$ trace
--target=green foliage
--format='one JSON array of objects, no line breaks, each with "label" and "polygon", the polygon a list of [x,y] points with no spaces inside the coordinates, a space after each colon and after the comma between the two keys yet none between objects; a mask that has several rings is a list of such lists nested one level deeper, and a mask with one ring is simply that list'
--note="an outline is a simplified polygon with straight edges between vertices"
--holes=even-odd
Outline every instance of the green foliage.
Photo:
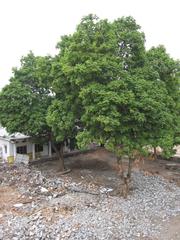
[{"label": "green foliage", "polygon": [[73,137],[73,133],[75,133],[75,121],[73,111],[72,111],[70,106],[68,106],[67,102],[56,99],[57,100],[54,100],[48,110],[47,121],[48,125],[51,126],[52,130],[57,141],[63,142],[66,139]]},{"label": "green foliage", "polygon": [[20,68],[13,68],[13,76],[10,80],[9,84],[3,88],[0,94],[0,121],[2,126],[6,128],[9,133],[20,132],[33,137],[33,141],[38,142],[43,140],[38,137],[42,136],[44,137],[44,141],[46,141],[52,133],[51,128],[47,124],[46,117],[48,108],[51,104],[52,100],[54,99],[54,95],[52,91],[52,77],[51,73],[52,65],[52,58],[48,56],[46,57],[35,56],[31,51],[29,54],[21,59],[21,64]]},{"label": "green foliage", "polygon": [[22,58],[20,69],[14,69],[14,75],[9,85],[4,88],[0,95],[0,117],[2,125],[6,127],[9,132],[19,131],[31,135],[50,133],[55,137],[57,141],[63,142],[65,139],[77,137],[79,146],[83,148],[92,142],[102,143],[109,149],[113,151],[119,156],[126,154],[132,158],[135,150],[145,155],[147,146],[155,147],[159,146],[163,149],[166,156],[171,156],[174,144],[178,142],[180,129],[180,81],[179,74],[180,66],[179,62],[172,59],[166,52],[165,48],[161,46],[146,51],[144,45],[145,37],[139,26],[132,17],[123,17],[112,22],[100,19],[94,15],[88,15],[82,19],[75,32],[71,35],[62,37],[57,46],[59,53],[54,58],[48,57],[35,57],[32,52]]},{"label": "green foliage", "polygon": [[34,94],[30,86],[24,84],[18,80],[14,79],[9,85],[5,86],[0,95],[0,119],[2,126],[7,128],[8,132],[12,133],[16,132],[20,132],[28,135],[35,136],[42,134],[46,134],[49,130],[45,119],[47,108],[51,101],[51,97],[37,94]]},{"label": "green foliage", "polygon": [[[90,15],[82,19],[74,34],[69,36],[65,36],[57,46],[60,50],[56,63],[56,68],[59,77],[54,82],[54,89],[62,105],[67,106],[67,101],[70,110],[74,105],[73,111],[73,118],[67,117],[71,123],[76,121],[81,128],[77,138],[80,147],[84,147],[89,143],[93,141],[100,143],[104,143],[106,147],[121,155],[123,153],[131,155],[135,149],[144,153],[145,149],[144,146],[159,146],[163,148],[165,153],[169,154],[172,148],[179,120],[178,111],[178,105],[179,93],[177,73],[179,72],[177,62],[170,58],[163,47],[153,48],[146,52],[144,45],[145,38],[138,25],[132,17],[118,19],[111,23],[106,20],[101,20],[96,16]],[[64,125],[62,120],[63,114],[70,115],[65,112],[63,106],[53,121],[54,127],[60,126],[59,133],[63,130]],[[54,108],[51,114],[53,120],[53,112],[57,111]],[[58,116],[61,123],[57,123]]]},{"label": "green foliage", "polygon": [[51,74],[51,70],[52,66],[51,61],[52,63],[52,58],[49,56],[42,57],[40,56],[34,56],[33,52],[31,52],[26,56],[21,58],[21,65],[20,69],[14,68],[13,67],[13,72],[14,76],[10,79],[10,82],[14,82],[12,81],[17,80],[20,82],[24,85],[26,85],[30,87],[33,93],[42,94],[49,94],[51,89],[53,78]]}]

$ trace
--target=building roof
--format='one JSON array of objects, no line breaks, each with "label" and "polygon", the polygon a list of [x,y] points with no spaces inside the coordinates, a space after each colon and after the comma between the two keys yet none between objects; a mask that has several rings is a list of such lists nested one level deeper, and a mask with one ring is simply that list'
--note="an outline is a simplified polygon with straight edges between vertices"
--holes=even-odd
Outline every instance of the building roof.
[{"label": "building roof", "polygon": [[1,127],[0,128],[0,137],[1,139],[12,140],[25,139],[31,137],[26,135],[25,135],[21,133],[15,132],[17,133],[10,134],[7,132],[5,128]]}]

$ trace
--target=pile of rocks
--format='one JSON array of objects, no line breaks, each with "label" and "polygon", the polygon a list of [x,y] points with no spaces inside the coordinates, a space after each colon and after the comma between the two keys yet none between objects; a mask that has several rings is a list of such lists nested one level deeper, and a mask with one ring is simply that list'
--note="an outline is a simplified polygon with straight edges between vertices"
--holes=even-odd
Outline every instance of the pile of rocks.
[{"label": "pile of rocks", "polygon": [[158,176],[146,176],[139,172],[134,172],[132,177],[133,189],[127,199],[117,196],[110,196],[106,193],[112,190],[103,186],[99,187],[94,185],[75,182],[69,177],[50,178],[46,177],[39,171],[22,166],[18,167],[5,167],[1,166],[1,186],[15,186],[18,190],[22,197],[20,202],[15,203],[21,205],[13,205],[9,211],[0,218],[0,239],[24,240],[39,239],[84,239],[88,240],[103,239],[122,239],[126,240],[147,239],[156,239],[163,222],[176,215],[180,214],[180,188],[173,184]]}]

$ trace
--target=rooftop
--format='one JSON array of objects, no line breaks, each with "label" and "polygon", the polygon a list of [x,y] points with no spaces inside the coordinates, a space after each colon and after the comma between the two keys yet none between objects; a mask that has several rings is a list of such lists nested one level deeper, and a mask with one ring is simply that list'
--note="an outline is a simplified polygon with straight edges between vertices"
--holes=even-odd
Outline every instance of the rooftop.
[{"label": "rooftop", "polygon": [[11,134],[8,133],[6,129],[7,128],[0,127],[0,136],[1,140],[3,138],[7,140],[11,140],[20,139],[29,138],[29,136],[23,134],[18,132]]}]

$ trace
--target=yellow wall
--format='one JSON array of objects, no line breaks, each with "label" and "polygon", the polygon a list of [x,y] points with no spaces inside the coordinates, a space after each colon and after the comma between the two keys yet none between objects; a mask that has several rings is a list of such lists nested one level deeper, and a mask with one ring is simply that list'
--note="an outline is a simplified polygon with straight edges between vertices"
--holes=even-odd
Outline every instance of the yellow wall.
[{"label": "yellow wall", "polygon": [[14,162],[14,156],[9,156],[8,155],[7,160],[9,164],[13,164]]},{"label": "yellow wall", "polygon": [[29,160],[32,160],[33,156],[32,158],[32,152],[31,152],[27,154],[29,156]]}]

